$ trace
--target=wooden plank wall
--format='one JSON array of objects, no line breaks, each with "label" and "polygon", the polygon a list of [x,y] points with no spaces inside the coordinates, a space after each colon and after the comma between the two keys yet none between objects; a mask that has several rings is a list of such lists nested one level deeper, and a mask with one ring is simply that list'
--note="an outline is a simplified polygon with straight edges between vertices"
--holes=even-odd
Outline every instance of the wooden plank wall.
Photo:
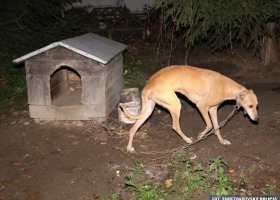
[{"label": "wooden plank wall", "polygon": [[30,104],[37,105],[51,105],[50,91],[48,86],[49,84],[49,78],[48,76],[32,75],[26,75],[27,81],[28,100],[29,105]]},{"label": "wooden plank wall", "polygon": [[120,99],[120,91],[124,88],[123,71],[123,59],[122,54],[119,54],[108,64],[106,68],[107,73],[106,77],[105,99],[106,97],[105,101],[107,113],[108,114],[113,110],[119,101]]}]

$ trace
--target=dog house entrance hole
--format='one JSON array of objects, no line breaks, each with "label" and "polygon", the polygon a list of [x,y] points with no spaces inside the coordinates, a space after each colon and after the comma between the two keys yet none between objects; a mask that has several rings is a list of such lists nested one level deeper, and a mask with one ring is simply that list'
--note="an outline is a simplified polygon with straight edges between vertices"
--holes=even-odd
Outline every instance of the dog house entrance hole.
[{"label": "dog house entrance hole", "polygon": [[81,81],[81,77],[77,71],[69,67],[65,66],[61,66],[60,68],[55,71],[54,72],[50,77],[50,81],[51,97],[52,105],[59,106],[63,106],[80,105],[81,103],[82,86]]}]

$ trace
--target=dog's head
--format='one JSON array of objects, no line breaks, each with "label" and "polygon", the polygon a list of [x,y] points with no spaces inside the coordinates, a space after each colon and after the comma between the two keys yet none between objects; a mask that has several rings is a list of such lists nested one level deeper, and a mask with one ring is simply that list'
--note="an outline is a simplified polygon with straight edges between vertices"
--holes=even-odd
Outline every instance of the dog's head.
[{"label": "dog's head", "polygon": [[244,109],[244,113],[249,115],[249,116],[252,120],[257,122],[258,120],[258,115],[257,111],[258,101],[256,96],[252,90],[246,90],[238,94],[236,99],[237,103],[237,104],[241,105]]}]

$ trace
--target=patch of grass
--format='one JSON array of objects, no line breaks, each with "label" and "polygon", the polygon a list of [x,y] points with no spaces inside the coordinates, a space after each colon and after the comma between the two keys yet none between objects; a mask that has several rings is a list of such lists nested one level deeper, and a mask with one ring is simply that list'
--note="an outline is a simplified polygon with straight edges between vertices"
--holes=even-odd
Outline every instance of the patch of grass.
[{"label": "patch of grass", "polygon": [[14,70],[9,76],[9,78],[5,84],[1,85],[0,86],[0,102],[9,101],[13,100],[13,98],[14,98],[21,93],[26,89],[26,79],[23,70],[17,69],[19,70]]},{"label": "patch of grass", "polygon": [[[133,159],[135,167],[128,169],[124,176],[125,182],[125,192],[130,194],[131,199],[143,200],[158,199],[197,199],[202,195],[209,194],[224,195],[233,194],[234,190],[233,189],[232,182],[229,175],[227,175],[225,169],[224,171],[225,164],[224,160],[220,157],[212,159],[207,167],[203,167],[203,165],[195,161],[190,159],[188,154],[184,150],[178,151],[172,153],[167,163],[167,168],[168,170],[166,176],[162,177],[162,180],[156,182],[151,176],[145,173],[145,167],[139,160]],[[109,197],[112,198],[121,199],[121,194],[115,194]]]},{"label": "patch of grass", "polygon": [[141,89],[143,88],[147,81],[150,76],[159,68],[158,65],[153,59],[154,52],[146,51],[144,52],[138,52],[137,57],[133,55],[126,55],[126,59],[124,61],[124,80],[125,86],[126,88],[133,87],[137,87]]},{"label": "patch of grass", "polygon": [[143,61],[139,60],[128,61],[124,63],[124,84],[125,88],[129,88],[134,87],[143,88],[148,78],[149,77],[145,77],[140,71],[142,63],[142,62]]},{"label": "patch of grass", "polygon": [[143,164],[139,161],[135,159],[133,159],[134,165],[135,163],[135,168],[133,169],[128,169],[128,171],[125,176],[126,179],[125,184],[127,188],[127,191],[131,192],[134,199],[148,200],[153,199],[159,199],[164,196],[166,192],[157,186],[155,186],[154,181],[148,175],[144,173]]},{"label": "patch of grass", "polygon": [[252,173],[257,172],[259,169],[259,167],[257,163],[255,161],[249,168]]},{"label": "patch of grass", "polygon": [[156,199],[160,198],[165,192],[166,191],[159,189],[161,188],[156,187],[153,185],[153,181],[150,179],[146,179],[144,182],[140,183],[135,182],[132,180],[130,180],[126,181],[126,184],[129,188],[130,186],[130,191],[132,192],[135,199],[147,200]]},{"label": "patch of grass", "polygon": [[271,194],[270,195],[276,194],[276,189],[277,189],[276,185],[270,184],[266,184],[266,188],[267,194]]},{"label": "patch of grass", "polygon": [[223,166],[226,165],[225,161],[220,157],[218,157],[211,160],[210,159],[210,163],[211,161],[209,169],[210,174],[209,177],[213,176],[214,177],[212,185],[213,185],[212,187],[213,189],[211,193],[213,194],[222,195],[227,195],[232,194],[234,190],[233,187],[232,182],[229,175],[226,174],[224,169]]},{"label": "patch of grass", "polygon": [[188,155],[184,151],[175,152],[175,155],[171,156],[172,161],[170,165],[173,169],[172,177],[174,190],[176,190],[179,195],[191,197],[205,193],[212,194],[222,195],[233,194],[233,189],[232,182],[229,176],[225,172],[223,168],[225,164],[223,159],[220,157],[215,158],[210,160],[209,166],[205,169],[201,164],[189,159]]},{"label": "patch of grass", "polygon": [[239,175],[239,187],[243,188],[248,184],[249,180],[248,176],[244,173],[242,171]]},{"label": "patch of grass", "polygon": [[119,194],[113,194],[109,196],[107,196],[102,198],[102,200],[120,200],[121,198]]}]

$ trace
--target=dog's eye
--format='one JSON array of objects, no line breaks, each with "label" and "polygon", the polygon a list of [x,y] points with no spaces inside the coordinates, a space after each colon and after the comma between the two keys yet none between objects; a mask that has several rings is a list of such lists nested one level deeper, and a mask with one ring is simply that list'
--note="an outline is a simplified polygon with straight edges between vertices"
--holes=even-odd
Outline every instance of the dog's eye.
[{"label": "dog's eye", "polygon": [[249,105],[249,108],[253,108],[253,105]]}]

